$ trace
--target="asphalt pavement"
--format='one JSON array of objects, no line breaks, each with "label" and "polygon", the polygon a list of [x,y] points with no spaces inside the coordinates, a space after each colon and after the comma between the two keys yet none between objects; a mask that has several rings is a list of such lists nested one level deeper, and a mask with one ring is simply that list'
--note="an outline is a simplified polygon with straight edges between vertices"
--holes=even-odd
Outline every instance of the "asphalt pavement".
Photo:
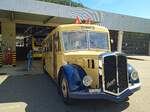
[{"label": "asphalt pavement", "polygon": [[[129,63],[130,63],[136,68],[139,73],[142,85],[142,89],[136,93],[131,96],[129,101],[125,102],[116,103],[108,101],[100,100],[95,100],[77,101],[72,105],[66,105],[62,102],[61,98],[58,93],[57,90],[56,86],[48,75],[43,73],[42,71],[41,62],[39,61],[34,62],[32,71],[26,71],[25,63],[22,62],[18,67],[14,68],[6,66],[4,68],[0,68],[0,72],[5,74],[1,75],[0,76],[0,112],[5,112],[7,111],[3,109],[8,109],[7,112],[145,112],[149,112],[150,108],[150,75],[150,57],[143,57],[146,58],[146,61],[136,60],[130,60]],[[13,110],[12,108],[16,108],[16,111],[15,109]]]}]

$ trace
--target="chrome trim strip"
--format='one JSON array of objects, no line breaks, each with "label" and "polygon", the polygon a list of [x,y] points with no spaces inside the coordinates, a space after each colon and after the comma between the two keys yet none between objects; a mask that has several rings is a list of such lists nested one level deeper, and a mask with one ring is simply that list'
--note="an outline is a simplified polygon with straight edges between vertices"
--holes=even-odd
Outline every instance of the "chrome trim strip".
[{"label": "chrome trim strip", "polygon": [[129,87],[129,89],[134,89],[140,87],[141,87],[141,83],[136,83],[138,84],[135,84]]}]

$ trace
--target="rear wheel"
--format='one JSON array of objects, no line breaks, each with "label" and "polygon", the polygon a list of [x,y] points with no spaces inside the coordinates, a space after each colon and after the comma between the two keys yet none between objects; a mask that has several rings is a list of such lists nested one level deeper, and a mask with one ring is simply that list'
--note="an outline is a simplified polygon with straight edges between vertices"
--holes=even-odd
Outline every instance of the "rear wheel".
[{"label": "rear wheel", "polygon": [[61,75],[60,82],[60,90],[61,96],[64,102],[64,103],[69,104],[71,104],[71,99],[69,98],[68,89],[69,91],[68,87],[68,83],[65,76],[63,75]]}]

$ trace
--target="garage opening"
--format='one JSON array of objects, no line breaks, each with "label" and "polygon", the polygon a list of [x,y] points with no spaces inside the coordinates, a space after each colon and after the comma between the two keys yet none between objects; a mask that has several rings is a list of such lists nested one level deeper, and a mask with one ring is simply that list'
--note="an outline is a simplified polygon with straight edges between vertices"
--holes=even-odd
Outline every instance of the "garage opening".
[{"label": "garage opening", "polygon": [[48,34],[50,32],[54,29],[54,27],[42,26],[34,25],[20,24],[16,24],[16,60],[18,61],[25,60],[26,58],[27,53],[29,49],[32,49],[33,51],[33,55],[34,57],[32,58],[40,59],[42,51],[41,53],[41,43],[42,41]]}]

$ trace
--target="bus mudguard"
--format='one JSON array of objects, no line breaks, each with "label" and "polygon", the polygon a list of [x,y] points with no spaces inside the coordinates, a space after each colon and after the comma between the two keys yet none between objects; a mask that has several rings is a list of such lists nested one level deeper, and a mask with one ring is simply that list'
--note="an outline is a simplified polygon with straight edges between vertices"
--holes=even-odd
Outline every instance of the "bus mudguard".
[{"label": "bus mudguard", "polygon": [[68,84],[70,92],[71,91],[76,91],[80,90],[85,89],[85,88],[82,83],[82,81],[83,77],[87,74],[85,72],[80,66],[71,64],[67,64],[63,66],[62,66],[59,73],[58,80],[58,82],[62,74],[66,77]]}]

